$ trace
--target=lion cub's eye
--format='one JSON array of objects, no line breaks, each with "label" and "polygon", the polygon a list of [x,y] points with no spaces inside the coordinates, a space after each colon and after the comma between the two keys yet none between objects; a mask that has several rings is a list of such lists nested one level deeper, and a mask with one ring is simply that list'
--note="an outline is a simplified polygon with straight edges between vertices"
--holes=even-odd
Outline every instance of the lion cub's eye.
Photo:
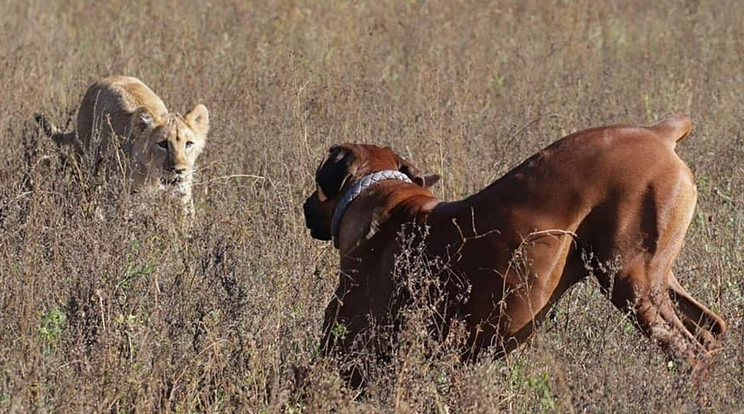
[{"label": "lion cub's eye", "polygon": [[167,149],[168,145],[167,140],[163,140],[158,143],[158,145],[160,148]]},{"label": "lion cub's eye", "polygon": [[185,145],[185,146],[187,149],[193,146],[193,142],[191,141],[187,141]]}]

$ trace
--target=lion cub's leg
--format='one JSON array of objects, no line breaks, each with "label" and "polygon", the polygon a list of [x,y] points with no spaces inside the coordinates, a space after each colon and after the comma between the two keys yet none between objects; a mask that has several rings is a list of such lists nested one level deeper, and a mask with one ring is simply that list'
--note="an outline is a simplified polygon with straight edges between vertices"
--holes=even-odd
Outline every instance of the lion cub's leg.
[{"label": "lion cub's leg", "polygon": [[182,227],[187,230],[190,230],[194,220],[195,212],[194,204],[192,194],[192,185],[191,178],[189,178],[184,182],[178,185],[178,194],[180,206],[179,220]]}]

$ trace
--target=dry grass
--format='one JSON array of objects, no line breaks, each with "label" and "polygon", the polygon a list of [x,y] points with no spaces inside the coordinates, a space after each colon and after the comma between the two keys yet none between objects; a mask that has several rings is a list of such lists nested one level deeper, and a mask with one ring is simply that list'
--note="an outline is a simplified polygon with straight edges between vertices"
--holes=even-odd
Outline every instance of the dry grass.
[{"label": "dry grass", "polygon": [[[736,0],[662,1],[456,1],[207,1],[190,4],[178,1],[0,0],[0,127],[0,412],[499,412],[741,412],[744,389],[744,137],[741,126],[744,117],[744,3]],[[343,385],[336,361],[317,358],[322,312],[334,289],[336,252],[307,234],[300,207],[312,186],[312,174],[323,152],[332,142],[355,141],[389,145],[423,169],[444,175],[436,193],[447,200],[474,192],[540,148],[571,131],[612,122],[650,122],[678,110],[692,116],[696,128],[677,150],[697,174],[699,207],[675,272],[688,291],[725,317],[731,328],[708,381],[699,390],[690,385],[683,366],[671,364],[602,297],[594,280],[576,287],[558,303],[554,319],[543,326],[530,344],[505,359],[462,366],[451,352],[425,352],[426,335],[411,322],[391,363],[379,367],[363,396]],[[33,112],[43,109],[61,125],[74,111],[88,83],[113,72],[138,76],[162,96],[171,110],[186,111],[199,101],[210,108],[212,129],[195,190],[197,214],[191,240],[174,227],[171,208],[154,201],[137,219],[123,214],[133,204],[117,182],[91,188],[59,161],[57,149],[30,126]],[[109,223],[97,219],[89,204],[105,202],[112,209]]]}]

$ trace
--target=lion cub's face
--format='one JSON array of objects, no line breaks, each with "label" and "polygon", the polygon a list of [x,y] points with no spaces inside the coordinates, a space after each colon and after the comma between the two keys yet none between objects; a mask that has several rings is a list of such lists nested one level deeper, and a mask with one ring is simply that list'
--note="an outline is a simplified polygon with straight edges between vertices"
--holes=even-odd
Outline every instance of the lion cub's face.
[{"label": "lion cub's face", "polygon": [[204,105],[197,105],[192,111],[182,117],[178,114],[170,113],[162,117],[158,117],[145,111],[138,111],[133,118],[134,130],[139,132],[134,140],[135,150],[135,156],[140,166],[147,170],[147,174],[150,178],[159,180],[161,185],[168,185],[179,186],[189,181],[194,170],[194,166],[205,145],[209,126],[208,111]]}]

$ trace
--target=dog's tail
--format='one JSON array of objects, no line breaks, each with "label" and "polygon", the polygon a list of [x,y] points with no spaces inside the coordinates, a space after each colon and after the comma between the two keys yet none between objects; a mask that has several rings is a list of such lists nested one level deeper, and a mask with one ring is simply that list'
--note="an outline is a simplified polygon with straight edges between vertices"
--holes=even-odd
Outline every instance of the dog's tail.
[{"label": "dog's tail", "polygon": [[692,121],[686,116],[681,114],[677,114],[664,119],[649,128],[651,129],[664,139],[674,144],[680,141],[688,135],[692,129]]}]

